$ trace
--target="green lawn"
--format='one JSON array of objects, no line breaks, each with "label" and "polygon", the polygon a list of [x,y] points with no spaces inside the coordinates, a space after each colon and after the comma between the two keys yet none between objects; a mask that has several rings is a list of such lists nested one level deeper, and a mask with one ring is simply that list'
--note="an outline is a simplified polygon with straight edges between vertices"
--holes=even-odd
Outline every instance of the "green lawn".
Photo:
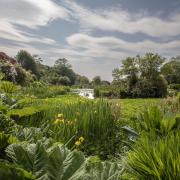
[{"label": "green lawn", "polygon": [[159,104],[162,99],[154,98],[148,98],[146,99],[117,99],[111,100],[112,102],[120,104],[121,112],[121,118],[129,120],[131,117],[139,113],[143,110],[148,106],[151,105],[155,105]]}]

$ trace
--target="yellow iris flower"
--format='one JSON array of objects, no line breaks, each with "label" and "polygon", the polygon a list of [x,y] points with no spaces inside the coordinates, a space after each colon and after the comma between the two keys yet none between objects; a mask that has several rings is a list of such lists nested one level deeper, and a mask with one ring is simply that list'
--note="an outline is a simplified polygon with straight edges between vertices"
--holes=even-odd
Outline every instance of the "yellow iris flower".
[{"label": "yellow iris flower", "polygon": [[80,146],[81,144],[81,142],[80,141],[76,141],[75,144],[76,146]]}]

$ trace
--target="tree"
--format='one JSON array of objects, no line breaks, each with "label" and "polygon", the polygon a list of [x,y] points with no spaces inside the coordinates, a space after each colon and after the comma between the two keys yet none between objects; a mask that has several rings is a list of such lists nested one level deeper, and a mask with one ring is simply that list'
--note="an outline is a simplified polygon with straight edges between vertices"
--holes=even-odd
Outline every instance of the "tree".
[{"label": "tree", "polygon": [[95,76],[92,81],[93,84],[96,85],[101,85],[101,77],[99,76]]},{"label": "tree", "polygon": [[162,73],[169,84],[180,84],[180,56],[176,56],[178,57],[172,58],[171,57],[170,61],[164,64],[161,69],[161,73]]},{"label": "tree", "polygon": [[126,59],[122,61],[122,65],[120,69],[116,69],[113,71],[114,75],[114,77],[117,77],[115,78],[122,82],[123,79],[126,79],[126,83],[128,87],[128,91],[131,91],[134,87],[138,80],[138,71],[137,58],[135,57],[127,57]]},{"label": "tree", "polygon": [[86,76],[76,75],[76,85],[81,85],[79,86],[88,85],[89,84],[89,80]]},{"label": "tree", "polygon": [[138,60],[139,70],[142,78],[147,78],[145,79],[151,80],[157,77],[158,75],[159,77],[160,72],[160,68],[165,61],[165,58],[164,58],[157,54],[150,53],[146,53],[145,56],[142,57],[138,56]]},{"label": "tree", "polygon": [[59,77],[57,82],[59,83],[57,84],[65,85],[69,85],[71,83],[69,78],[66,76],[62,76],[60,77]]},{"label": "tree", "polygon": [[143,56],[129,57],[122,61],[122,65],[120,69],[115,69],[113,72],[114,81],[119,81],[124,84],[123,88],[127,89],[127,94],[131,97],[162,97],[166,96],[167,90],[167,83],[163,76],[161,76],[161,72],[160,69],[165,60],[165,59],[157,54],[149,53],[148,53]]},{"label": "tree", "polygon": [[119,84],[117,83],[121,81],[121,74],[122,76],[120,69],[119,68],[115,68],[112,72],[113,79],[113,83],[115,84]]},{"label": "tree", "polygon": [[35,60],[31,54],[24,50],[21,50],[17,53],[16,58],[17,60],[20,65],[25,69],[30,71],[35,75],[38,77],[39,77],[39,74],[37,66]]},{"label": "tree", "polygon": [[58,76],[67,77],[68,77],[70,81],[69,84],[72,85],[74,84],[76,79],[76,75],[72,69],[72,66],[69,64],[67,59],[63,58],[64,59],[60,59],[56,60],[54,65],[53,70]]},{"label": "tree", "polygon": [[34,53],[33,57],[37,65],[38,64],[42,64],[43,60],[39,55],[35,54]]},{"label": "tree", "polygon": [[104,80],[100,82],[102,83],[101,84],[105,86],[110,86],[111,83],[108,81]]}]

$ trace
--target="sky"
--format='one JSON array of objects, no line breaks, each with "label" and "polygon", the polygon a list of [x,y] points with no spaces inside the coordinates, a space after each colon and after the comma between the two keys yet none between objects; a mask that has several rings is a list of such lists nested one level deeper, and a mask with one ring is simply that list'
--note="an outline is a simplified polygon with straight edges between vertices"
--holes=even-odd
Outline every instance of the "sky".
[{"label": "sky", "polygon": [[112,69],[120,67],[122,60],[129,56],[142,55],[148,52],[158,53],[164,57],[170,57],[180,55],[180,0],[0,0],[0,51],[4,52],[14,57],[20,49],[26,50],[32,54],[37,54],[41,56],[44,61],[44,64],[53,65],[54,61],[60,58],[67,58],[72,65],[75,72],[90,78],[90,79],[99,74],[105,80],[112,80]]}]

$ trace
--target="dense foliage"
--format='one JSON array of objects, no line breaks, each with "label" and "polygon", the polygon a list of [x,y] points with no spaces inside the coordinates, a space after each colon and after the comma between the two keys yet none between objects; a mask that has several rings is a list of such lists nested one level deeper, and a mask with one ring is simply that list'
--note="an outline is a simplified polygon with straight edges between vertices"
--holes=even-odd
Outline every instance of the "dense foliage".
[{"label": "dense foliage", "polygon": [[119,84],[118,83],[125,88],[129,97],[165,97],[167,93],[167,84],[166,79],[162,76],[160,72],[160,68],[166,60],[157,54],[148,53],[144,55],[146,56],[129,57],[124,60],[120,69],[116,69],[113,71],[114,81],[115,84]]},{"label": "dense foliage", "polygon": [[[61,59],[57,60],[53,67],[46,66],[42,64],[38,56],[30,56],[31,60],[36,63],[38,69],[38,75],[26,70],[14,61],[13,62],[1,61],[0,88],[0,179],[5,179],[9,180],[16,179],[20,180],[24,179],[53,180],[112,180],[129,179],[136,180],[140,179],[165,180],[179,180],[180,176],[180,157],[179,153],[180,149],[179,143],[180,129],[180,94],[176,94],[179,89],[177,81],[167,85],[169,89],[176,91],[172,96],[164,99],[160,98],[134,99],[107,99],[99,98],[91,100],[71,94],[72,85],[76,85],[72,88],[79,87],[91,87],[95,88],[95,96],[100,97],[161,97],[166,95],[166,82],[162,73],[163,71],[161,67],[164,59],[157,55],[149,54],[142,57],[128,58],[123,62],[122,69],[116,69],[115,74],[116,80],[111,84],[97,76],[90,82],[86,77],[75,74],[71,66],[66,59]],[[15,73],[16,67],[20,68],[26,75]],[[3,71],[4,67],[8,67],[7,71]],[[64,78],[63,82],[56,78]],[[38,77],[41,81],[35,81]],[[53,84],[51,80],[55,77]],[[30,75],[28,80],[27,72]]]}]

